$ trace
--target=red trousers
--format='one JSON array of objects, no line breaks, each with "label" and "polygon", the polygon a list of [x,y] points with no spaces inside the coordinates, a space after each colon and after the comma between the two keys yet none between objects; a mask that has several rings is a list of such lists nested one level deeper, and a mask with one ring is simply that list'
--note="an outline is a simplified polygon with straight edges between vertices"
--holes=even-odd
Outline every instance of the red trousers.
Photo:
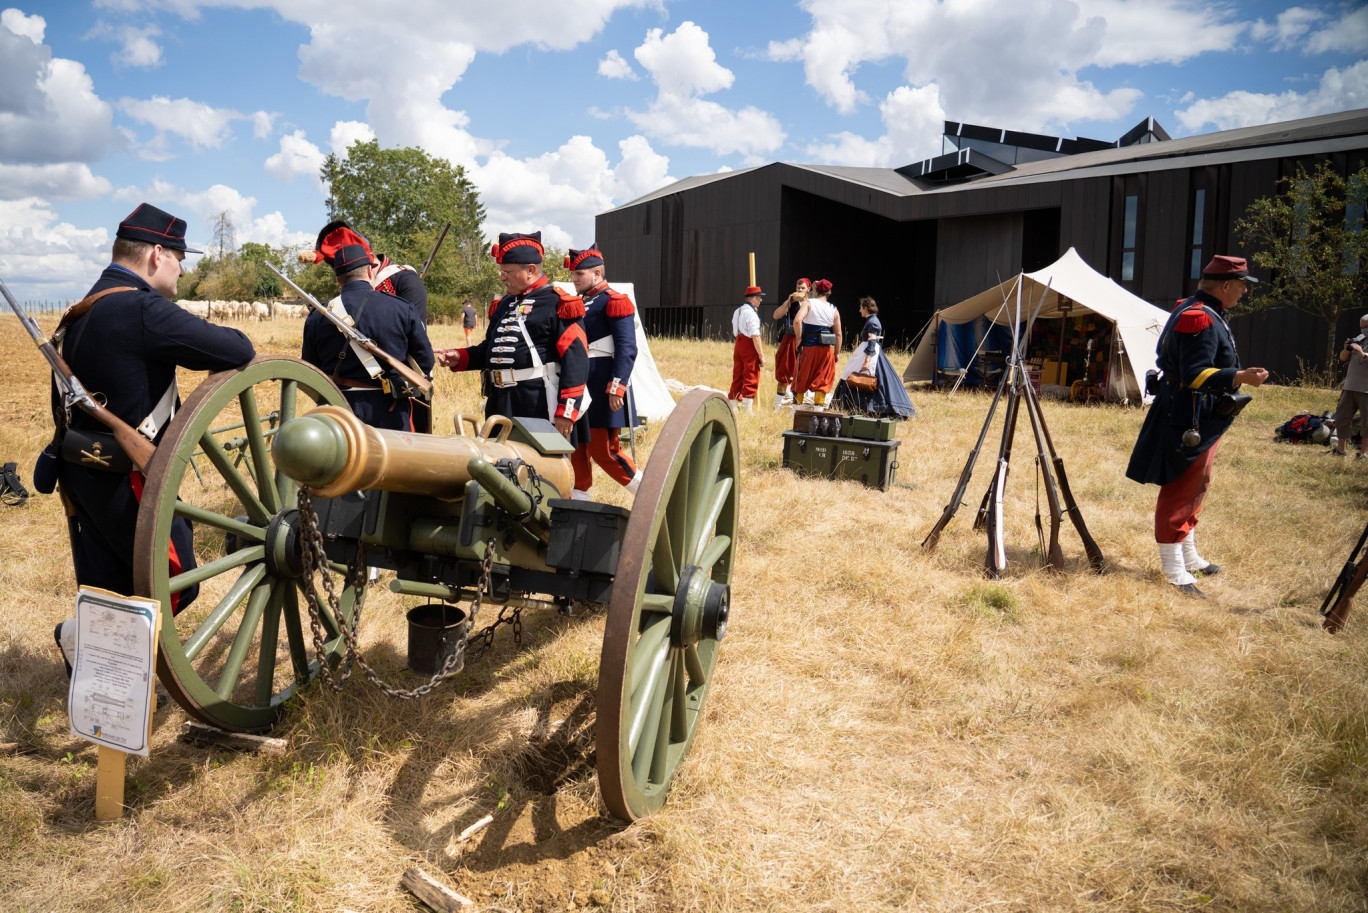
[{"label": "red trousers", "polygon": [[1197,517],[1201,509],[1203,500],[1211,481],[1215,452],[1219,445],[1219,440],[1197,457],[1184,473],[1176,479],[1160,487],[1155,512],[1155,540],[1161,544],[1182,542],[1198,523]]},{"label": "red trousers", "polygon": [[780,388],[791,387],[795,378],[797,361],[796,356],[796,337],[790,334],[782,337],[776,349],[775,356],[775,380]]},{"label": "red trousers", "polygon": [[738,334],[735,338],[733,358],[733,377],[728,396],[731,400],[746,398],[752,399],[756,396],[758,389],[760,367],[759,358],[753,338]]},{"label": "red trousers", "polygon": [[592,428],[590,441],[577,446],[571,458],[574,475],[574,487],[581,491],[588,491],[592,484],[592,461],[598,463],[610,477],[622,485],[627,485],[636,474],[637,468],[628,454],[622,453],[618,429]]},{"label": "red trousers", "polygon": [[833,346],[814,345],[805,347],[800,352],[797,371],[797,375],[793,392],[797,399],[810,390],[829,394],[833,389],[835,377],[835,350]]}]

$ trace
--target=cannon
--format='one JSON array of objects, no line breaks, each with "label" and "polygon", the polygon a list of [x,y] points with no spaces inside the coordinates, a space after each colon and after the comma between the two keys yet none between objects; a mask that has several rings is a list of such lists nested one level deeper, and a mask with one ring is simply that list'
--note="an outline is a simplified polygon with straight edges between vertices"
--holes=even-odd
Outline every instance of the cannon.
[{"label": "cannon", "polygon": [[[461,604],[538,609],[602,608],[606,619],[596,698],[596,764],[607,810],[628,822],[658,809],[696,734],[725,633],[736,553],[740,467],[735,423],[724,397],[712,390],[687,393],[661,428],[632,508],[567,499],[571,485],[568,445],[549,422],[457,417],[452,435],[423,435],[373,429],[357,421],[332,381],[308,364],[287,356],[262,356],[240,369],[212,375],[193,391],[172,421],[148,468],[134,543],[136,593],[171,605],[171,596],[198,584],[199,598],[178,614],[163,610],[156,673],[169,694],[196,720],[231,731],[264,731],[276,722],[287,700],[341,662],[366,582],[365,565],[395,571],[389,588],[459,609]],[[167,560],[172,519],[179,515],[194,524],[197,567],[181,572]],[[243,430],[245,458],[233,459],[215,432],[225,427]]]}]

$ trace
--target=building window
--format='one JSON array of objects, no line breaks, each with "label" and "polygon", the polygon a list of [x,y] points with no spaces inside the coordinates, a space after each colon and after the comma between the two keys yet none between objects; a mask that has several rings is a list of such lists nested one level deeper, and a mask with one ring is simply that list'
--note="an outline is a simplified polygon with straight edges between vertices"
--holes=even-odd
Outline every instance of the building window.
[{"label": "building window", "polygon": [[1197,188],[1193,194],[1190,251],[1190,279],[1199,279],[1204,260],[1203,255],[1203,238],[1205,201],[1205,188]]},{"label": "building window", "polygon": [[1133,282],[1135,278],[1135,269],[1138,210],[1138,195],[1128,195],[1125,197],[1121,273],[1121,281],[1126,282]]}]

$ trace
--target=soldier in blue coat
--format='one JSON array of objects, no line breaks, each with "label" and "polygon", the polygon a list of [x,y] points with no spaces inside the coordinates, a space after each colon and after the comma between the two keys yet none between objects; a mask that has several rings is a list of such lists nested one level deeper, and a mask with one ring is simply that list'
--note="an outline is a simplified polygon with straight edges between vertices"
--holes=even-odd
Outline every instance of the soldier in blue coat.
[{"label": "soldier in blue coat", "polygon": [[[144,202],[118,225],[111,260],[84,300],[68,309],[52,339],[84,387],[115,415],[157,444],[179,405],[175,368],[213,372],[239,367],[255,357],[253,345],[243,333],[196,318],[172,302],[186,253],[201,253],[186,247],[186,222]],[[134,534],[144,481],[102,423],[79,410],[67,411],[54,383],[52,391],[57,480],[68,515],[76,583],[133,595]],[[168,557],[173,575],[196,567],[190,523],[179,517],[173,519]],[[66,659],[74,658],[74,622],[65,622],[55,632]],[[173,614],[185,608],[197,596],[197,585],[171,596]]]},{"label": "soldier in blue coat", "polygon": [[415,310],[425,326],[428,319],[428,297],[423,279],[413,267],[395,263],[386,256],[372,251],[368,240],[353,229],[343,220],[334,220],[326,225],[318,234],[314,252],[301,255],[308,262],[325,262],[332,266],[337,252],[344,246],[361,244],[371,255],[376,267],[371,278],[373,285],[382,291],[408,302]]},{"label": "soldier in blue coat", "polygon": [[[346,339],[325,316],[314,310],[305,321],[301,357],[332,377],[342,390],[351,408],[362,421],[376,428],[413,431],[411,397],[403,390],[402,379],[392,370]],[[368,250],[359,244],[344,245],[333,257],[333,266],[342,293],[327,304],[328,308],[350,315],[357,330],[399,361],[411,360],[423,374],[430,375],[435,360],[424,324],[410,304],[371,285],[376,266]]]},{"label": "soldier in blue coat", "polygon": [[571,497],[586,499],[592,482],[592,463],[597,462],[609,476],[634,494],[640,482],[640,474],[633,459],[622,451],[618,429],[637,426],[636,413],[630,381],[637,352],[634,305],[627,296],[610,288],[604,278],[605,262],[602,254],[593,244],[586,250],[570,249],[564,263],[572,272],[573,285],[583,298],[585,309],[584,328],[588,346],[589,364],[588,390],[593,398],[582,421],[572,462],[574,469],[574,490]]},{"label": "soldier in blue coat", "polygon": [[[300,254],[301,262],[324,262],[333,267],[337,253],[344,247],[358,244],[366,250],[375,265],[368,279],[377,290],[406,301],[411,305],[425,328],[428,320],[428,295],[422,278],[414,267],[395,263],[385,255],[375,253],[366,238],[350,227],[346,221],[338,219],[330,222],[321,229],[316,239],[314,251]],[[410,397],[409,405],[411,430],[426,433],[431,432],[431,402],[420,396]]]},{"label": "soldier in blue coat", "polygon": [[539,231],[528,234],[502,232],[492,250],[506,294],[491,309],[484,340],[474,346],[437,350],[437,361],[453,371],[482,370],[487,391],[486,415],[550,419],[571,444],[576,443],[575,426],[587,406],[588,355],[583,323],[584,303],[579,296],[556,289],[542,270],[544,252]]},{"label": "soldier in blue coat", "polygon": [[1201,597],[1194,574],[1215,575],[1221,568],[1201,557],[1196,548],[1195,526],[1209,484],[1216,448],[1242,403],[1232,397],[1244,383],[1257,387],[1269,376],[1264,368],[1241,368],[1225,311],[1235,306],[1257,280],[1249,275],[1245,258],[1217,255],[1204,267],[1196,294],[1176,306],[1158,341],[1159,387],[1134,448],[1126,474],[1134,481],[1161,485],[1155,509],[1155,534],[1164,573],[1169,582],[1185,593]]}]

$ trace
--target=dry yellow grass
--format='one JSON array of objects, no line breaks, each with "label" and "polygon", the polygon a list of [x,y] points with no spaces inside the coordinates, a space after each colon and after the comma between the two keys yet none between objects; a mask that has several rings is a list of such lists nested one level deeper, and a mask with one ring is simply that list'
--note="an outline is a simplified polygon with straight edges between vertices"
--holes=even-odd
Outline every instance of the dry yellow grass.
[{"label": "dry yellow grass", "polygon": [[[1066,524],[1066,574],[1040,571],[1034,526],[1033,443],[1020,425],[1007,506],[1010,572],[999,582],[982,577],[984,537],[970,528],[998,441],[992,432],[964,506],[932,556],[918,548],[950,494],[990,402],[982,395],[915,394],[921,417],[900,427],[899,484],[884,494],[853,483],[800,479],[778,468],[781,432],[791,420],[762,408],[772,389],[766,382],[756,416],[742,416],[742,534],[732,620],[704,727],[663,811],[627,829],[601,817],[590,751],[601,620],[534,617],[516,649],[504,631],[496,651],[424,702],[397,703],[356,680],[341,694],[313,689],[276,731],[291,744],[283,759],[207,750],[179,743],[180,709],[159,713],[151,759],[130,761],[127,817],[113,825],[93,823],[94,748],[67,735],[63,674],[50,634],[75,597],[59,507],[49,496],[0,512],[4,526],[0,623],[0,740],[31,743],[33,754],[0,757],[0,909],[35,911],[412,911],[398,876],[416,863],[489,909],[657,911],[1050,910],[1359,910],[1368,908],[1368,683],[1368,610],[1360,609],[1336,637],[1321,631],[1315,610],[1364,522],[1365,464],[1330,459],[1323,448],[1273,444],[1271,428],[1297,411],[1331,408],[1332,392],[1265,387],[1225,441],[1201,528],[1203,551],[1227,570],[1204,584],[1210,600],[1181,599],[1159,577],[1150,520],[1155,490],[1123,479],[1124,463],[1143,415],[1137,410],[1045,403],[1045,414],[1089,525],[1113,569],[1093,576]],[[49,430],[43,365],[26,342],[14,342],[4,361],[9,387],[0,457],[19,461],[25,478]],[[725,389],[730,375],[729,344],[657,340],[652,346],[664,376]],[[405,686],[403,599],[378,591],[370,598],[363,642],[373,663]],[[475,408],[474,379],[443,374],[437,391],[440,414]],[[263,351],[295,352],[299,328],[268,323],[246,327]],[[463,846],[455,835],[490,812],[496,822]],[[625,505],[630,500],[600,475],[596,495]],[[454,345],[459,329],[434,327],[437,345]]]}]

